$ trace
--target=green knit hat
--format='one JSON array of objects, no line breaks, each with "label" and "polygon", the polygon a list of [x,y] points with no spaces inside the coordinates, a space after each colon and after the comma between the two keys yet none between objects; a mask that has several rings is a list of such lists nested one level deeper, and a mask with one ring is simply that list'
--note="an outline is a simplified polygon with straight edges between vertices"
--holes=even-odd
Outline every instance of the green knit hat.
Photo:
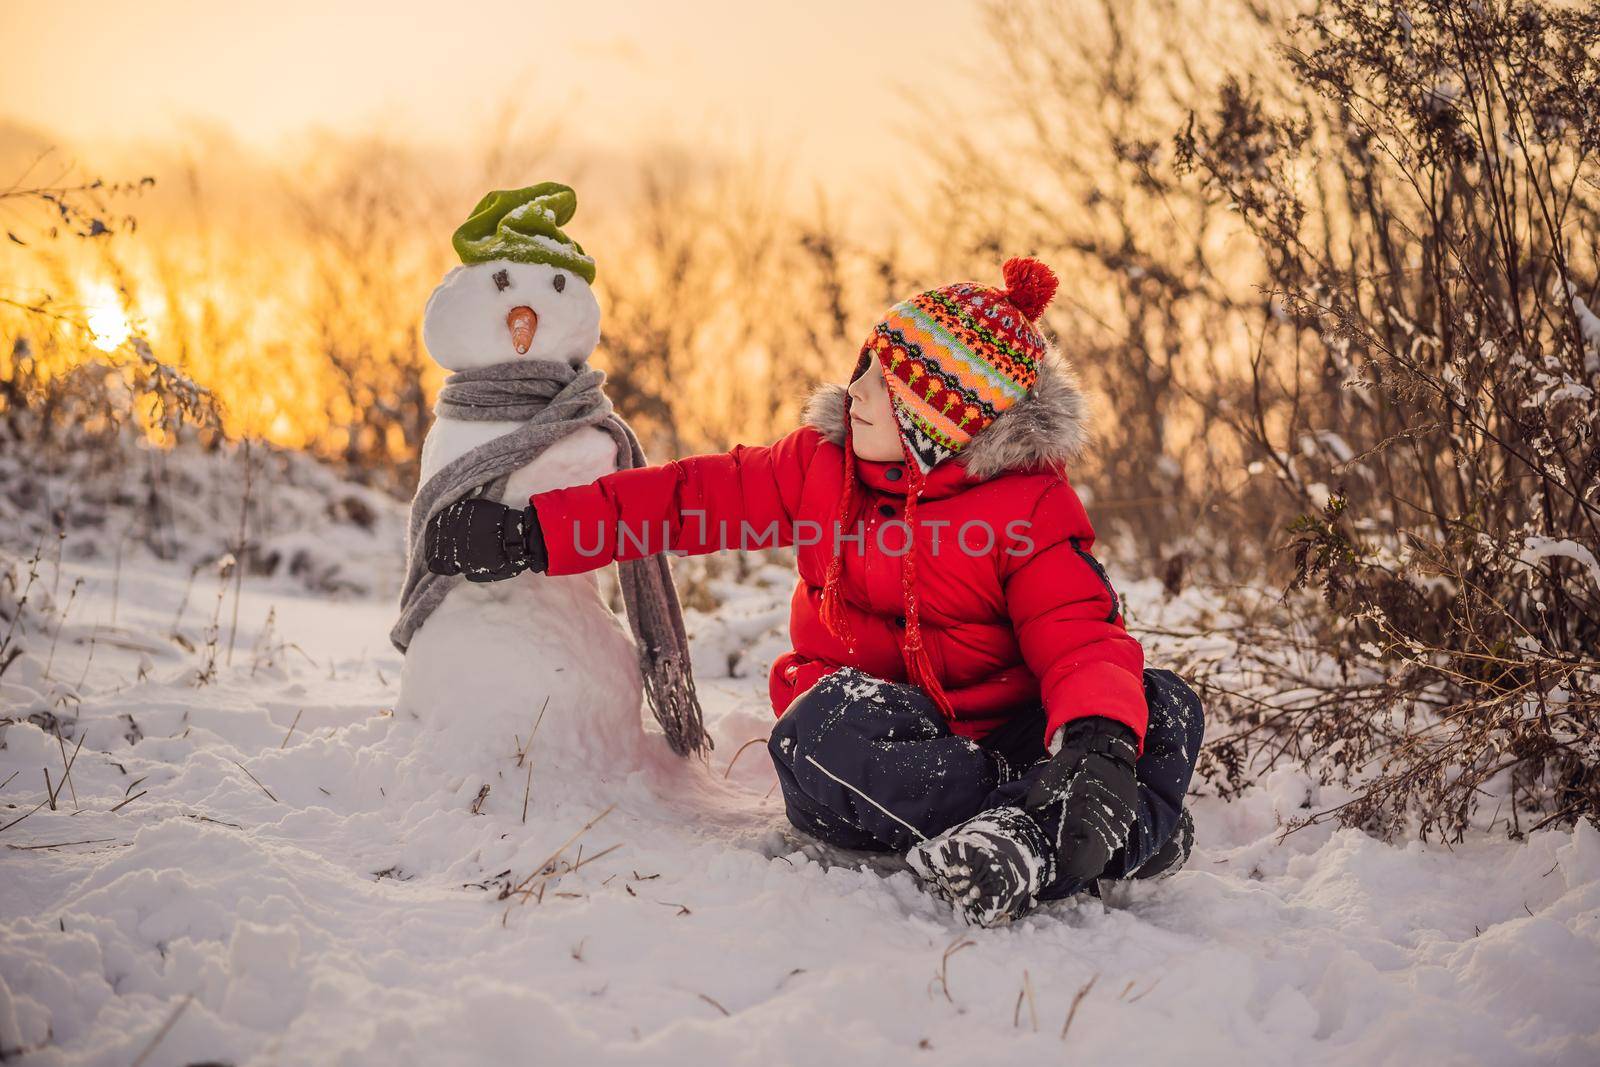
[{"label": "green knit hat", "polygon": [[593,284],[596,265],[577,242],[567,237],[559,228],[571,220],[578,204],[573,188],[557,182],[544,182],[521,189],[492,191],[482,198],[464,223],[454,233],[452,243],[464,265],[499,260],[528,263],[543,263],[569,270]]}]

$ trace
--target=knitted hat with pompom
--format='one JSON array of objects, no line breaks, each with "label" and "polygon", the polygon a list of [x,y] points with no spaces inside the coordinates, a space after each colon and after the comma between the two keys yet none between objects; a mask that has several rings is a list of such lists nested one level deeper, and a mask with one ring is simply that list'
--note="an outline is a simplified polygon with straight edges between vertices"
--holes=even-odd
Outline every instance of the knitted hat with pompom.
[{"label": "knitted hat with pompom", "polygon": [[[852,381],[868,370],[874,358],[882,366],[907,463],[908,480],[904,521],[914,532],[917,500],[931,468],[959,454],[973,438],[1034,389],[1048,344],[1035,324],[1055,293],[1059,282],[1050,268],[1033,258],[1012,258],[1003,264],[1004,290],[967,281],[923,292],[891,307],[864,343]],[[902,589],[906,620],[904,655],[909,680],[920,685],[948,716],[952,710],[922,645],[915,585],[915,548],[902,559]],[[823,623],[846,644],[852,643],[840,589],[842,560],[836,552],[826,572],[821,612]],[[856,509],[856,480],[846,398],[845,488],[839,514],[840,526],[848,525]]]}]

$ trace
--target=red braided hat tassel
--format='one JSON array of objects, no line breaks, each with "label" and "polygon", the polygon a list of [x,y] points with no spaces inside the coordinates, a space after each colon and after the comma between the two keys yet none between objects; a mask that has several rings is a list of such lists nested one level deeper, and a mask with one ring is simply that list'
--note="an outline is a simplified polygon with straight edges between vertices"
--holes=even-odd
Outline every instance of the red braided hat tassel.
[{"label": "red braided hat tassel", "polygon": [[905,521],[910,531],[908,547],[902,563],[902,592],[906,622],[906,635],[903,654],[908,680],[922,688],[948,721],[954,718],[953,707],[935,672],[923,642],[920,628],[919,607],[915,586],[916,558],[916,507],[923,487],[923,477],[920,469],[914,461],[907,464],[912,475],[905,508]]},{"label": "red braided hat tassel", "polygon": [[845,404],[844,481],[834,535],[833,552],[826,570],[819,616],[825,627],[849,649],[853,649],[854,641],[842,595],[842,548],[838,534],[854,516],[856,475],[849,417],[849,401],[847,396]]}]

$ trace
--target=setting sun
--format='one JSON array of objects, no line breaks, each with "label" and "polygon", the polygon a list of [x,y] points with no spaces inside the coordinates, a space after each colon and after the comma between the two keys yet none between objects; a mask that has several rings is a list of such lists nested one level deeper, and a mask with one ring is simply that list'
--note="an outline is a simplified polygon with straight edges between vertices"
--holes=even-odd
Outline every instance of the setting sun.
[{"label": "setting sun", "polygon": [[84,311],[85,321],[92,335],[91,342],[98,349],[108,352],[114,351],[129,339],[132,333],[132,325],[119,295],[114,288],[103,282],[91,282],[84,286]]}]

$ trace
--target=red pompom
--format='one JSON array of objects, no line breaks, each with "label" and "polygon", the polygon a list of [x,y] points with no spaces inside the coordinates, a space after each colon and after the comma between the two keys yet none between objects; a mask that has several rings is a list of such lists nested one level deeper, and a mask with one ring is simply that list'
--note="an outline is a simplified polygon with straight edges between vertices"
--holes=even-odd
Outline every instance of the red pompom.
[{"label": "red pompom", "polygon": [[1050,268],[1038,260],[1026,257],[1008,259],[1003,265],[1002,272],[1006,287],[1005,296],[1030,321],[1037,320],[1051,300],[1058,287],[1058,278]]}]

